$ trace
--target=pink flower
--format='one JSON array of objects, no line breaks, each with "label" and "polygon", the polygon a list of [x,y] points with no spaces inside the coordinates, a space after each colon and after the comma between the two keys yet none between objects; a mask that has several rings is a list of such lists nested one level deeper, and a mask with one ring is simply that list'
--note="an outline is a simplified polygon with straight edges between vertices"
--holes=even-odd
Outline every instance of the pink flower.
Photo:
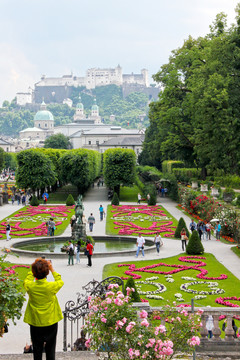
[{"label": "pink flower", "polygon": [[101,317],[101,321],[104,323],[108,322],[106,321],[108,320],[104,317]]},{"label": "pink flower", "polygon": [[142,310],[139,315],[141,319],[142,318],[143,319],[148,317],[148,313],[144,310]]},{"label": "pink flower", "polygon": [[158,332],[162,333],[166,332],[166,329],[164,325],[159,325],[159,326],[155,328],[155,334],[156,336],[160,333]]},{"label": "pink flower", "polygon": [[142,326],[148,327],[149,325],[149,323],[145,317],[144,319],[141,323]]},{"label": "pink flower", "polygon": [[187,342],[189,345],[190,346],[195,347],[195,346],[200,344],[200,338],[197,336],[193,336],[192,338],[187,340]]},{"label": "pink flower", "polygon": [[117,297],[118,298],[114,299],[114,303],[119,306],[122,306],[124,302],[119,298]]},{"label": "pink flower", "polygon": [[85,342],[85,346],[88,348],[90,348],[91,340],[90,338]]}]

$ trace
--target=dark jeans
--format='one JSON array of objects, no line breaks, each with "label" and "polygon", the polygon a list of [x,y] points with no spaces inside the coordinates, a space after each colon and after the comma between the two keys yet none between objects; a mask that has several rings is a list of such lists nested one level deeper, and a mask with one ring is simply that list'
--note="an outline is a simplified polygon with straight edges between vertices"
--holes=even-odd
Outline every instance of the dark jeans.
[{"label": "dark jeans", "polygon": [[92,266],[92,263],[91,259],[92,255],[87,255],[88,259],[88,266]]},{"label": "dark jeans", "polygon": [[94,223],[89,223],[89,229],[91,233],[93,231],[93,227]]},{"label": "dark jeans", "polygon": [[33,350],[34,360],[42,360],[43,345],[45,344],[46,360],[55,360],[56,339],[58,327],[58,323],[52,324],[54,325],[43,327],[37,327],[30,325],[30,333],[32,341],[33,346]]},{"label": "dark jeans", "polygon": [[68,255],[68,265],[70,265],[70,262],[73,266],[74,264],[74,256],[72,255]]},{"label": "dark jeans", "polygon": [[161,252],[160,251],[160,242],[157,242],[156,245],[157,253]]},{"label": "dark jeans", "polygon": [[54,228],[50,228],[50,236],[54,236]]},{"label": "dark jeans", "polygon": [[103,219],[103,214],[105,213],[101,212],[100,213],[100,221],[104,220]]},{"label": "dark jeans", "polygon": [[181,240],[182,244],[182,249],[184,252],[184,245],[186,250],[186,240]]}]

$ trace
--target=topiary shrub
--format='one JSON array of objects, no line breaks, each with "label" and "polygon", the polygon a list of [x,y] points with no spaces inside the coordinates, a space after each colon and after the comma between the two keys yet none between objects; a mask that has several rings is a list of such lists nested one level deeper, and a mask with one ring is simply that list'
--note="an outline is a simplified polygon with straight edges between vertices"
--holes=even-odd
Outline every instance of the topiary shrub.
[{"label": "topiary shrub", "polygon": [[70,206],[75,205],[75,202],[73,196],[70,194],[69,194],[66,201],[66,206]]},{"label": "topiary shrub", "polygon": [[189,240],[188,244],[186,248],[186,253],[190,255],[200,255],[204,253],[204,248],[200,239],[197,231],[195,230],[194,230]]},{"label": "topiary shrub", "polygon": [[113,197],[111,203],[113,205],[117,205],[115,206],[119,205],[119,200],[118,196],[116,192],[114,192]]},{"label": "topiary shrub", "polygon": [[189,232],[184,219],[181,217],[179,220],[178,225],[175,231],[175,235],[174,235],[175,237],[180,239],[181,237],[181,232],[183,228],[185,228],[187,237],[189,237]]},{"label": "topiary shrub", "polygon": [[135,290],[135,291],[131,293],[130,298],[130,302],[141,302],[140,296],[138,292],[133,278],[131,277],[130,276],[126,282],[124,292],[125,296],[127,293],[127,287],[132,288],[136,289]]},{"label": "topiary shrub", "polygon": [[31,206],[39,206],[40,202],[39,201],[35,195],[33,195],[31,200],[30,203]]}]

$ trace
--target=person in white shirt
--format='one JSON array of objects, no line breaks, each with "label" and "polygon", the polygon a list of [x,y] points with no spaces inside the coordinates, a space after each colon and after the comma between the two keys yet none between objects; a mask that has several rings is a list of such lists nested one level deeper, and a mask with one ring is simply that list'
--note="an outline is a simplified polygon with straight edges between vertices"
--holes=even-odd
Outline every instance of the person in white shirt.
[{"label": "person in white shirt", "polygon": [[145,240],[139,232],[139,236],[137,238],[137,243],[136,241],[137,249],[136,256],[137,258],[140,251],[141,249],[142,251],[142,255],[144,258],[144,248]]},{"label": "person in white shirt", "polygon": [[142,194],[138,193],[138,204],[142,203],[141,202],[141,195]]}]

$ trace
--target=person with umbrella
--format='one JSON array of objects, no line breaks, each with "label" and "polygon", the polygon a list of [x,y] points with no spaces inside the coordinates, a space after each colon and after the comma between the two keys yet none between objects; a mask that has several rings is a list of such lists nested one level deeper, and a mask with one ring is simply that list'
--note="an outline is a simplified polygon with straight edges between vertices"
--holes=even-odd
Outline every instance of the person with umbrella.
[{"label": "person with umbrella", "polygon": [[49,194],[45,192],[45,194],[44,192],[42,196],[44,203],[45,204],[46,204],[49,196]]}]

